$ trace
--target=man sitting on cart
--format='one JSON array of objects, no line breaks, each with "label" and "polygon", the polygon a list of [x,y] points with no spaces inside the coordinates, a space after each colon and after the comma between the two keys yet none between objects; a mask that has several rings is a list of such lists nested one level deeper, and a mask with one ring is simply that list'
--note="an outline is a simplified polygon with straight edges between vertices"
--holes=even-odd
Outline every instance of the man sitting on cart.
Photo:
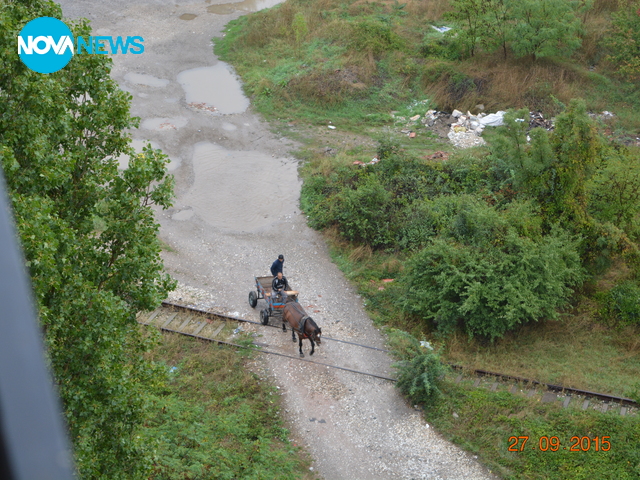
[{"label": "man sitting on cart", "polygon": [[286,277],[283,276],[282,272],[278,272],[276,277],[272,280],[272,292],[273,296],[281,296],[285,292],[291,290],[291,289],[287,281]]}]

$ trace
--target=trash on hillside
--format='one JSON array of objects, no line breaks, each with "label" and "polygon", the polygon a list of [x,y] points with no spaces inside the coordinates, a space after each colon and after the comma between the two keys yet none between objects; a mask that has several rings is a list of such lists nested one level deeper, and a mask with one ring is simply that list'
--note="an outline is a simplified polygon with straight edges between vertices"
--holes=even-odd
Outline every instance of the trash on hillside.
[{"label": "trash on hillside", "polygon": [[447,26],[439,27],[431,25],[433,26],[431,27],[441,33],[444,33],[452,29],[451,27],[445,27]]},{"label": "trash on hillside", "polygon": [[414,138],[416,137],[416,133],[414,132],[410,132],[409,134],[409,138]]},{"label": "trash on hillside", "polygon": [[479,123],[485,126],[500,126],[504,125],[504,114],[507,112],[502,111],[498,111],[498,112],[484,116],[478,119]]},{"label": "trash on hillside", "polygon": [[430,343],[431,342],[425,341],[420,341],[421,348],[422,347],[427,348],[431,350],[433,350],[433,348]]},{"label": "trash on hillside", "polygon": [[332,125],[328,125],[328,128],[334,130],[332,129],[336,129],[336,127]]}]

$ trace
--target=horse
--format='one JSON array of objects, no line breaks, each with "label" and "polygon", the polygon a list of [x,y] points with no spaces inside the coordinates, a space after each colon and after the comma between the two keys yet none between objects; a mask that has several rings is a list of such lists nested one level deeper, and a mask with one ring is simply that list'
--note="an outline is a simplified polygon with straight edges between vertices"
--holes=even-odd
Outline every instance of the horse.
[{"label": "horse", "polygon": [[321,345],[321,330],[310,316],[308,316],[302,307],[295,301],[287,299],[288,300],[284,307],[282,318],[283,318],[283,331],[286,332],[286,326],[285,322],[289,323],[292,333],[292,341],[296,342],[295,334],[297,331],[299,342],[299,351],[300,357],[304,357],[302,350],[302,342],[303,338],[308,338],[311,344],[311,350],[310,355],[314,355],[315,347],[314,341]]}]

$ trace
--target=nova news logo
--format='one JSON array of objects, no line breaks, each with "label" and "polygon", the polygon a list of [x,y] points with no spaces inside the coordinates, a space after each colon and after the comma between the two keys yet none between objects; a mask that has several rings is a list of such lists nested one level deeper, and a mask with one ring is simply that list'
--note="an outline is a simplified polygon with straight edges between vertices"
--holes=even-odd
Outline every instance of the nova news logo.
[{"label": "nova news logo", "polygon": [[22,61],[27,67],[36,72],[46,74],[55,72],[65,67],[74,55],[85,53],[92,54],[123,53],[140,54],[144,52],[143,38],[139,36],[126,37],[98,36],[92,36],[85,38],[78,36],[75,40],[70,29],[61,20],[50,17],[39,17],[27,23],[21,31],[18,37],[18,53]]}]

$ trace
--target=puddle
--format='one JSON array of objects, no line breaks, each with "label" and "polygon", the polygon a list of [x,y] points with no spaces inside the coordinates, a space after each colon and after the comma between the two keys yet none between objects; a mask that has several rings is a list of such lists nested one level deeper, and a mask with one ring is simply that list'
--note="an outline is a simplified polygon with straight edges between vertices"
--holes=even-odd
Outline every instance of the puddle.
[{"label": "puddle", "polygon": [[149,118],[144,120],[141,124],[141,128],[152,130],[165,131],[177,130],[179,128],[184,127],[188,123],[188,119],[185,117],[177,117],[171,118],[163,117],[161,118]]},{"label": "puddle", "polygon": [[207,7],[207,12],[222,15],[230,14],[236,11],[253,12],[272,7],[281,3],[284,0],[246,0],[236,3],[228,3],[216,5],[211,5]]},{"label": "puddle", "polygon": [[181,17],[178,17],[182,20],[192,20],[196,18],[197,16],[196,14],[186,13],[179,16]]},{"label": "puddle", "polygon": [[183,210],[181,211],[176,213],[171,217],[173,220],[182,221],[187,220],[193,217],[195,211],[191,210]]},{"label": "puddle", "polygon": [[226,131],[233,131],[237,130],[237,126],[227,122],[225,122],[222,124],[222,128]]},{"label": "puddle", "polygon": [[[162,149],[156,142],[152,141],[142,140],[137,140],[135,139],[131,141],[131,145],[135,152],[140,153],[142,152],[144,147],[149,143],[150,143],[152,148],[157,149]],[[125,155],[118,156],[118,166],[119,170],[123,170],[128,167],[129,157]],[[167,166],[167,171],[172,171],[176,169],[181,163],[181,159],[177,157],[173,158],[170,157],[170,162]]]},{"label": "puddle", "polygon": [[166,79],[162,79],[149,75],[130,72],[123,76],[125,80],[130,83],[136,85],[143,85],[153,87],[164,87],[168,85],[170,81]]},{"label": "puddle", "polygon": [[230,151],[220,146],[205,142],[195,144],[193,160],[194,183],[181,202],[192,207],[194,212],[204,221],[212,226],[239,231],[253,231],[269,225],[285,215],[292,214],[297,207],[299,197],[300,183],[295,162],[282,163],[282,159],[274,158],[264,153],[253,151]]},{"label": "puddle", "polygon": [[190,107],[214,113],[229,114],[245,112],[249,105],[249,100],[242,91],[239,80],[232,72],[225,62],[219,62],[211,67],[202,67],[184,71],[178,74],[177,79],[185,91],[187,103]]}]

